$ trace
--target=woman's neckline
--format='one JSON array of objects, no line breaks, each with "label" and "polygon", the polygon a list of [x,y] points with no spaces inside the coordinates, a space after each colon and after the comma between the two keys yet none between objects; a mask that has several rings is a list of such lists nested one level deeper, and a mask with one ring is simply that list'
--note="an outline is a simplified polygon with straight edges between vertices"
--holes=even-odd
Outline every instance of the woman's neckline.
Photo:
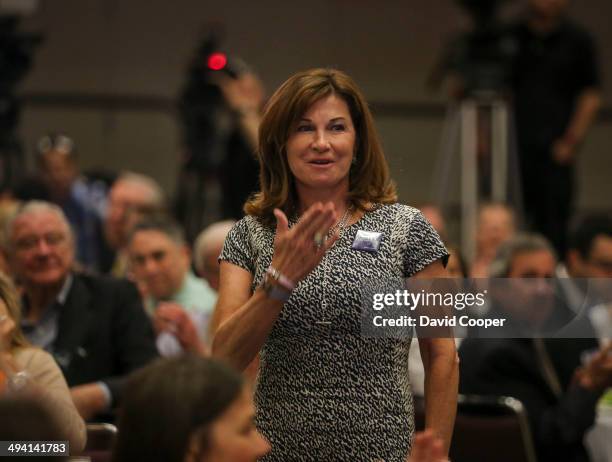
[{"label": "woman's neckline", "polygon": [[380,208],[382,204],[378,203],[373,203],[368,209],[364,210],[361,216],[354,223],[350,224],[345,227],[345,231],[360,223],[365,220],[366,217],[370,216],[370,214],[375,212]]},{"label": "woman's neckline", "polygon": [[[351,224],[347,224],[344,228],[346,230],[358,224],[364,220],[368,216],[372,213],[378,210],[382,205],[381,203],[375,203],[370,206],[370,208],[365,210],[361,216],[361,217]],[[296,225],[300,218],[293,217],[288,219],[289,225],[291,227]]]}]

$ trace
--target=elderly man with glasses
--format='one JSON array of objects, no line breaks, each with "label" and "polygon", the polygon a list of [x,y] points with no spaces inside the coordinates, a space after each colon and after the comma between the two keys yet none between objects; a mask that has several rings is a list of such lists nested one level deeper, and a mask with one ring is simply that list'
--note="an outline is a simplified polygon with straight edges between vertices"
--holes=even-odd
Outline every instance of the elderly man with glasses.
[{"label": "elderly man with glasses", "polygon": [[125,376],[157,356],[152,329],[141,303],[136,289],[130,282],[81,274],[73,271],[75,251],[73,234],[62,210],[56,205],[39,201],[32,201],[25,204],[7,224],[6,249],[12,271],[23,289],[23,331],[30,342],[51,352],[62,369],[70,388],[73,399],[83,418],[90,419],[108,413],[119,401]]}]

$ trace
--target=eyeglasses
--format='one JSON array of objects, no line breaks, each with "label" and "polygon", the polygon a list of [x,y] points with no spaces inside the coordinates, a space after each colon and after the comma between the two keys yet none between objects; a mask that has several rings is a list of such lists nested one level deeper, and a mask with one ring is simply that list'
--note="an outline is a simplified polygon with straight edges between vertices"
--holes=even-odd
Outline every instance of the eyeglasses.
[{"label": "eyeglasses", "polygon": [[55,247],[61,244],[66,241],[66,234],[59,232],[53,232],[40,236],[36,236],[32,235],[17,239],[15,244],[18,251],[28,251],[34,249],[42,239],[48,247]]},{"label": "eyeglasses", "polygon": [[72,139],[64,135],[46,135],[39,140],[37,146],[39,153],[43,154],[53,150],[58,151],[65,153],[69,153],[73,151],[74,147],[74,143]]}]

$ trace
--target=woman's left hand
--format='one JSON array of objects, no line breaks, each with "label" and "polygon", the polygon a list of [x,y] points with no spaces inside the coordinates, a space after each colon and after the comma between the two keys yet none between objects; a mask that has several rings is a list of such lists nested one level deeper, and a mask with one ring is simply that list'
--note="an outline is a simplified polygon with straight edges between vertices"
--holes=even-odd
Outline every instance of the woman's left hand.
[{"label": "woman's left hand", "polygon": [[407,460],[407,462],[448,462],[448,458],[444,457],[443,444],[441,439],[434,436],[433,432],[430,429],[416,434],[412,446],[411,454]]}]

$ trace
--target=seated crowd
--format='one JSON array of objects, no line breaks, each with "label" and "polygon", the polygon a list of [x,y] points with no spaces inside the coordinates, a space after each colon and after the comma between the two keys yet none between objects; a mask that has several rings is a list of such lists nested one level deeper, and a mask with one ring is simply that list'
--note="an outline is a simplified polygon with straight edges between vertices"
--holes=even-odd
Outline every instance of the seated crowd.
[{"label": "seated crowd", "polygon": [[[78,172],[72,148],[65,139],[55,136],[40,159],[40,183],[47,193],[22,196],[33,200],[1,204],[3,256],[0,279],[0,406],[7,415],[15,416],[15,426],[2,429],[1,439],[68,439],[72,455],[80,453],[86,445],[85,422],[114,422],[120,427],[113,460],[181,460],[186,461],[255,460],[269,452],[270,446],[253,425],[254,406],[248,381],[224,365],[209,359],[220,268],[217,259],[233,221],[218,222],[203,230],[191,250],[180,225],[168,216],[164,192],[153,179],[137,173],[122,173],[104,189],[84,182]],[[588,461],[582,439],[595,420],[596,405],[607,388],[612,386],[611,307],[603,305],[596,289],[585,292],[584,278],[612,278],[612,225],[608,217],[585,218],[571,235],[569,251],[562,264],[546,239],[536,235],[517,233],[518,221],[512,209],[502,204],[485,204],[479,216],[475,258],[468,267],[458,248],[451,245],[448,272],[451,277],[527,278],[543,281],[541,285],[517,286],[512,299],[500,297],[487,310],[502,313],[511,321],[508,328],[520,330],[523,322],[545,326],[556,312],[554,281],[564,298],[563,315],[588,334],[581,338],[523,339],[508,330],[508,338],[484,339],[466,331],[466,340],[457,339],[461,361],[460,393],[513,396],[524,404],[539,460]],[[440,443],[428,431],[416,436],[410,461],[442,461]],[[411,373],[415,395],[423,390],[419,356],[411,357]],[[430,204],[422,211],[445,236],[444,216]],[[521,311],[521,297],[538,297],[541,309],[538,313]]]}]

